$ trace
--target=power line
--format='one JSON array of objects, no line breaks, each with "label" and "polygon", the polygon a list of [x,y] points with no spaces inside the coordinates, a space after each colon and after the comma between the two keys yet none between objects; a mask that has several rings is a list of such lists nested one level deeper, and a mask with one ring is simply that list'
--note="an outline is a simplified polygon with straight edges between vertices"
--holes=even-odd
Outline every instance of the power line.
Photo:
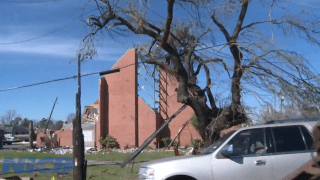
[{"label": "power line", "polygon": [[[49,83],[60,81],[71,79],[75,79],[79,76],[78,75],[73,76],[64,78],[62,78],[56,79],[48,81],[41,82],[27,85],[25,85],[17,87],[9,88],[1,90],[0,91],[1,92],[12,90],[23,88],[35,86]],[[80,75],[80,77],[90,76],[91,75],[98,74],[104,71],[99,71],[97,72],[89,73],[82,75]],[[118,69],[122,69],[126,68],[135,64],[135,63],[127,65],[117,68],[113,68],[110,70]]]},{"label": "power line", "polygon": [[50,32],[40,36],[24,40],[20,41],[18,41],[7,43],[0,43],[2,45],[10,45],[15,44],[22,43],[35,40],[46,36],[54,33],[68,26],[72,23],[74,22],[68,22],[70,23],[66,24],[63,26]]},{"label": "power line", "polygon": [[49,35],[54,33],[68,26],[78,19],[82,17],[84,15],[92,12],[98,9],[96,8],[92,10],[82,14],[76,18],[74,19],[70,22],[54,30],[49,32],[49,33],[44,34],[37,37],[32,38],[24,40],[18,41],[7,43],[0,43],[0,45],[8,45],[22,43],[35,40]]}]

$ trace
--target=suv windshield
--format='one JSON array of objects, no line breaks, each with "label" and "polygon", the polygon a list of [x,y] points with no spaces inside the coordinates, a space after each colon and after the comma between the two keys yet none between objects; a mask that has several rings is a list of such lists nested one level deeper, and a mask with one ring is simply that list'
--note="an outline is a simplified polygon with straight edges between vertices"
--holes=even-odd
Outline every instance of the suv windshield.
[{"label": "suv windshield", "polygon": [[231,132],[227,134],[218,140],[203,151],[200,155],[204,155],[213,153],[213,152],[221,146],[233,133],[237,131],[231,131]]}]

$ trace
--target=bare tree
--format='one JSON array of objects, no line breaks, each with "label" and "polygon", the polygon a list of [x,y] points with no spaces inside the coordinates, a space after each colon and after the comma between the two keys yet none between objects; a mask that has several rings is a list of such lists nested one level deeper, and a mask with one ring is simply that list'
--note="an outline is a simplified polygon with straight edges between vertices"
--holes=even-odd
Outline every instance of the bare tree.
[{"label": "bare tree", "polygon": [[74,113],[70,113],[67,117],[67,121],[68,123],[72,123],[76,117],[76,114]]},{"label": "bare tree", "polygon": [[15,126],[19,126],[21,124],[22,120],[23,119],[19,116],[18,116],[13,119],[15,120],[12,120],[10,124]]},{"label": "bare tree", "polygon": [[301,108],[295,105],[290,104],[286,104],[278,111],[270,105],[264,106],[263,107],[263,111],[260,112],[259,122],[262,123],[264,123],[272,120],[291,119],[310,118],[315,118],[320,117],[319,111],[316,107],[303,105]]},{"label": "bare tree", "polygon": [[[98,15],[87,17],[87,25],[93,29],[84,39],[78,53],[82,55],[84,59],[96,55],[93,38],[97,33],[105,31],[113,38],[114,34],[126,36],[145,36],[152,40],[136,50],[140,59],[145,63],[158,66],[176,79],[180,83],[177,89],[178,101],[188,105],[193,109],[197,118],[199,131],[207,146],[214,141],[220,131],[248,121],[248,116],[241,96],[255,96],[260,103],[269,103],[261,92],[269,94],[277,93],[281,90],[288,96],[305,96],[304,99],[313,97],[319,93],[319,77],[310,70],[311,66],[305,58],[294,51],[286,50],[278,46],[273,35],[275,31],[284,35],[296,35],[303,40],[319,46],[319,31],[320,23],[315,15],[299,14],[288,14],[285,10],[280,12],[281,8],[277,8],[279,17],[274,18],[269,14],[269,18],[250,22],[244,21],[249,9],[249,4],[261,4],[260,8],[266,8],[272,10],[276,6],[280,7],[287,3],[274,0],[259,1],[241,0],[219,1],[201,0],[167,0],[166,17],[159,23],[154,21],[149,14],[153,12],[150,8],[141,8],[139,3],[133,0],[127,3],[119,0],[104,0],[98,1],[94,0],[98,8]],[[218,71],[223,71],[229,84],[230,104],[225,107],[218,107],[211,89],[213,85],[220,86],[222,82],[216,83],[211,80],[216,77]],[[222,46],[218,46],[221,50],[228,46],[230,55],[226,54],[222,56],[220,51],[207,44],[215,39],[223,41]],[[198,82],[198,76],[202,69],[206,76],[206,86],[202,89]],[[176,8],[190,15],[189,19],[181,18],[174,18]],[[265,28],[265,24],[272,25],[269,32]],[[209,48],[213,56],[205,54]],[[269,37],[271,30],[272,38]]]},{"label": "bare tree", "polygon": [[6,111],[6,114],[2,117],[1,118],[1,123],[4,125],[12,125],[12,123],[17,116],[16,110],[14,109]]}]

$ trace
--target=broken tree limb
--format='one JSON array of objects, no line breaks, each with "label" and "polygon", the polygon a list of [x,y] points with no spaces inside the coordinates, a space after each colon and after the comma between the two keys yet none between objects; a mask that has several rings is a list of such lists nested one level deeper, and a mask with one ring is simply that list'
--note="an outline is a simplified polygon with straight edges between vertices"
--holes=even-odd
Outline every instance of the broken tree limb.
[{"label": "broken tree limb", "polygon": [[178,111],[173,114],[170,118],[166,119],[165,120],[165,121],[160,128],[153,133],[140,147],[136,150],[121,164],[121,168],[122,168],[138,155],[148,144],[150,144],[153,139],[169,124],[172,120],[173,119],[187,107],[187,106],[185,103]]},{"label": "broken tree limb", "polygon": [[58,97],[56,97],[54,104],[49,117],[48,121],[46,125],[45,132],[44,131],[45,135],[47,132],[48,126],[51,119],[51,118],[55,105],[57,101]]},{"label": "broken tree limb", "polygon": [[183,124],[180,128],[174,139],[171,141],[167,148],[168,151],[169,149],[172,145],[173,143],[180,134],[182,131],[187,125],[190,121],[189,119],[188,121]]}]

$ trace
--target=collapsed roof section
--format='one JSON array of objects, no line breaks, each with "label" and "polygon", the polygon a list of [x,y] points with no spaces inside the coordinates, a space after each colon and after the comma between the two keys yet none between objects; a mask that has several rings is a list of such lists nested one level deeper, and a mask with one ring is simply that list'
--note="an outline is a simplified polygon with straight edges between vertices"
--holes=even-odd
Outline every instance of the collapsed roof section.
[{"label": "collapsed roof section", "polygon": [[[99,104],[94,104],[86,106],[85,106],[82,119],[83,119],[84,122],[89,122],[94,124],[98,121],[99,115]],[[96,102],[98,102],[97,100]]]}]

